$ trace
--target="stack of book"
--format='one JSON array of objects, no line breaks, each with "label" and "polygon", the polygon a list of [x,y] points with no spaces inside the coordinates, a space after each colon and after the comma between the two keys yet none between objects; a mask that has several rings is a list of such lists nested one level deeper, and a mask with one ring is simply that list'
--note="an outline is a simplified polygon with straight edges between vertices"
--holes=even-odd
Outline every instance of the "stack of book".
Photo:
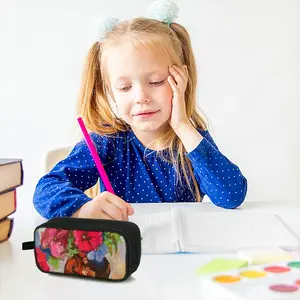
[{"label": "stack of book", "polygon": [[17,188],[23,184],[23,165],[21,159],[4,159],[0,158],[0,242],[7,240],[10,236],[12,232],[13,228],[14,218],[8,217],[16,211],[17,203]]}]

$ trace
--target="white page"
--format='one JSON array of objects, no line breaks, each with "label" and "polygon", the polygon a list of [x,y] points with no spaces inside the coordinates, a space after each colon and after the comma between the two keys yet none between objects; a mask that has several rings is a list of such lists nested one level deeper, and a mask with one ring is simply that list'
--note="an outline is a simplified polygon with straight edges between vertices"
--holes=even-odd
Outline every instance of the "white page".
[{"label": "white page", "polygon": [[176,246],[176,252],[181,252],[180,245],[180,239],[179,234],[181,230],[182,226],[181,217],[182,219],[181,209],[179,208],[172,208],[170,211],[171,218],[172,242],[175,248],[175,244]]},{"label": "white page", "polygon": [[178,252],[178,239],[173,236],[174,232],[173,231],[170,212],[164,212],[160,213],[152,213],[146,214],[147,213],[140,214],[136,213],[132,216],[130,216],[128,220],[138,225],[140,229],[142,238],[142,253],[154,254],[163,253],[171,253]]},{"label": "white page", "polygon": [[276,216],[269,212],[255,211],[250,211],[228,210],[221,212],[199,212],[181,211],[182,216],[181,219],[182,224],[179,235],[181,251],[200,252],[219,252],[236,251],[240,249],[278,247],[299,247],[300,242]]}]

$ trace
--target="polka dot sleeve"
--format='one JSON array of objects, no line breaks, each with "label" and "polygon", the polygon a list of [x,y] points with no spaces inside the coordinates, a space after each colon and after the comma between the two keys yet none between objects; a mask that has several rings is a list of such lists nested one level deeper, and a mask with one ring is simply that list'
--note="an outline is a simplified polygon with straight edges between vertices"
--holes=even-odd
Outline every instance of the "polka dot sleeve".
[{"label": "polka dot sleeve", "polygon": [[208,131],[203,132],[199,132],[205,137],[194,150],[186,154],[193,166],[195,176],[200,186],[201,194],[206,194],[216,206],[227,208],[235,208],[241,205],[246,196],[247,190],[247,180],[242,174],[239,168],[224,155],[219,150]]},{"label": "polka dot sleeve", "polygon": [[[96,184],[98,177],[98,172],[87,145],[85,141],[80,141],[74,148],[67,158],[61,161],[47,174],[40,179],[36,187],[33,199],[33,203],[38,212],[44,217],[49,219],[55,217],[70,216],[80,208],[85,203],[91,199],[83,193],[84,191]],[[108,145],[99,142],[99,138],[97,135],[91,134],[91,138],[95,142],[98,151],[100,150],[105,153],[104,149]],[[101,155],[104,162],[106,162],[105,156]]]}]

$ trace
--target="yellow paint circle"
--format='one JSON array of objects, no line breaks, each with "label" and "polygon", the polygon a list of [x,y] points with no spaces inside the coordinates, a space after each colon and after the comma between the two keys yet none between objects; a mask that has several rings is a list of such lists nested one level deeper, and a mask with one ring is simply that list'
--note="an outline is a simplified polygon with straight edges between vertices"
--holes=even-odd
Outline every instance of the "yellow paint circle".
[{"label": "yellow paint circle", "polygon": [[240,277],[235,276],[231,275],[219,275],[221,276],[217,276],[213,278],[213,280],[219,283],[234,283],[240,281]]},{"label": "yellow paint circle", "polygon": [[258,278],[266,276],[266,273],[261,271],[251,270],[246,270],[248,271],[244,271],[240,273],[240,277],[241,276],[248,278]]}]

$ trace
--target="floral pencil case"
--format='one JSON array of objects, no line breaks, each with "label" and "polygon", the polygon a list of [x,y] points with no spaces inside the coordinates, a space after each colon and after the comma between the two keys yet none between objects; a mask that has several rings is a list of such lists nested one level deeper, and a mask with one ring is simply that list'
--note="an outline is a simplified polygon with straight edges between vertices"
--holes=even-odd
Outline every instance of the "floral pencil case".
[{"label": "floral pencil case", "polygon": [[127,279],[130,275],[136,271],[140,263],[141,253],[141,236],[139,228],[136,224],[131,222],[110,220],[77,218],[62,217],[52,219],[36,227],[34,231],[34,241],[22,242],[22,250],[30,250],[34,249],[35,261],[38,268],[42,272],[47,273],[95,278],[102,280],[117,281],[122,281]]}]

